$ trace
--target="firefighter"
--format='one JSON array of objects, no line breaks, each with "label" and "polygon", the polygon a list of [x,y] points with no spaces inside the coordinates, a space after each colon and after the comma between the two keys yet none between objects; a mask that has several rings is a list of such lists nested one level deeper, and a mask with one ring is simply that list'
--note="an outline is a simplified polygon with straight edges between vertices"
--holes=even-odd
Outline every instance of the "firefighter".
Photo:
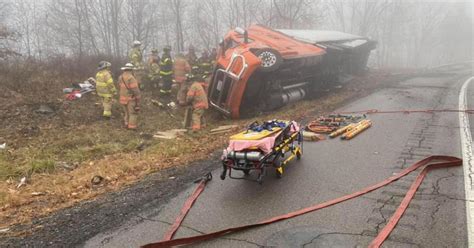
[{"label": "firefighter", "polygon": [[201,56],[198,60],[199,73],[202,77],[204,81],[211,73],[212,69],[212,60],[209,54],[206,50],[204,50]]},{"label": "firefighter", "polygon": [[160,61],[160,58],[158,53],[159,53],[158,49],[154,48],[151,51],[151,53],[148,59],[148,67],[150,68],[153,63],[155,63],[155,61]]},{"label": "firefighter", "polygon": [[121,68],[123,74],[119,77],[120,93],[120,103],[122,106],[124,113],[124,124],[127,129],[133,130],[137,129],[138,119],[138,114],[140,110],[140,101],[141,95],[139,87],[138,82],[133,73],[134,65],[128,62],[124,67]]},{"label": "firefighter", "polygon": [[160,74],[162,85],[160,91],[161,95],[168,95],[171,93],[171,89],[173,81],[173,64],[174,62],[172,58],[170,53],[171,51],[171,46],[167,45],[168,46],[165,46],[163,50],[163,54],[159,64],[160,68]]},{"label": "firefighter", "polygon": [[192,83],[191,84],[187,93],[186,99],[186,103],[192,106],[192,122],[191,126],[193,133],[198,131],[205,126],[204,114],[206,109],[208,109],[208,100],[207,95],[205,91],[203,83],[198,80],[200,79],[191,74],[188,74],[188,83]]},{"label": "firefighter", "polygon": [[157,89],[160,78],[160,67],[159,65],[160,59],[158,55],[158,51],[157,49],[153,49],[151,55],[148,60],[148,65],[149,71],[148,76],[152,89]]},{"label": "firefighter", "polygon": [[110,71],[111,63],[106,61],[101,61],[98,67],[98,71],[96,75],[96,88],[97,94],[101,97],[102,101],[103,109],[103,117],[109,120],[112,115],[112,96],[117,94],[117,90],[113,82],[113,79]]},{"label": "firefighter", "polygon": [[179,88],[177,95],[177,100],[178,104],[182,106],[186,105],[186,95],[187,91],[186,80],[187,79],[186,74],[190,74],[191,72],[191,67],[187,60],[186,60],[184,55],[182,53],[178,53],[178,54],[174,63],[174,78],[176,83],[178,84]]},{"label": "firefighter", "polygon": [[190,47],[189,45],[188,51],[188,55],[187,53],[186,58],[191,67],[196,66],[197,64],[197,58],[194,47],[191,45]]},{"label": "firefighter", "polygon": [[139,87],[143,90],[144,86],[142,83],[145,73],[144,74],[143,55],[141,47],[141,42],[137,40],[133,41],[133,46],[129,54],[129,59],[135,68],[135,77],[139,83]]},{"label": "firefighter", "polygon": [[143,57],[141,47],[141,42],[137,40],[133,42],[133,46],[129,54],[129,58],[130,62],[134,65],[135,69],[138,70],[143,69]]}]

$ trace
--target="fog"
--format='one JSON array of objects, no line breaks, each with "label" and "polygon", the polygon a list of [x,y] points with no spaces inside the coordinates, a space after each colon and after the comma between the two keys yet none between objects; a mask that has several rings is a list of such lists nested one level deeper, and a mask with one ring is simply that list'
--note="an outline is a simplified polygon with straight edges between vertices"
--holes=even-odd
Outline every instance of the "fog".
[{"label": "fog", "polygon": [[412,1],[390,0],[371,1],[307,0],[132,0],[0,0],[0,53],[3,60],[13,58],[32,58],[43,60],[60,55],[79,58],[90,55],[103,55],[121,57],[126,55],[133,40],[141,40],[147,53],[152,47],[161,48],[168,44],[172,45],[174,51],[184,51],[191,45],[201,50],[214,48],[228,30],[235,27],[245,27],[255,22],[275,28],[336,30],[369,37],[377,41],[378,45],[371,57],[370,67],[426,67],[460,61],[473,60],[473,3],[466,1]]}]

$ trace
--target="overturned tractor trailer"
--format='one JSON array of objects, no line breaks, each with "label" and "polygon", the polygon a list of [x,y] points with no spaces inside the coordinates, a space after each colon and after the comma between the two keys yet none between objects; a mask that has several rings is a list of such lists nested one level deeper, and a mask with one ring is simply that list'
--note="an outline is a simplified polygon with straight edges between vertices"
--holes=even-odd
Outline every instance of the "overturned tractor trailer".
[{"label": "overturned tractor trailer", "polygon": [[220,45],[217,60],[208,93],[211,106],[226,115],[234,119],[243,116],[276,109],[290,103],[312,96],[338,82],[342,76],[361,73],[365,71],[370,53],[376,46],[376,42],[367,38],[350,34],[334,31],[306,30],[276,30],[260,25],[253,25],[246,29],[238,28],[227,33]]}]

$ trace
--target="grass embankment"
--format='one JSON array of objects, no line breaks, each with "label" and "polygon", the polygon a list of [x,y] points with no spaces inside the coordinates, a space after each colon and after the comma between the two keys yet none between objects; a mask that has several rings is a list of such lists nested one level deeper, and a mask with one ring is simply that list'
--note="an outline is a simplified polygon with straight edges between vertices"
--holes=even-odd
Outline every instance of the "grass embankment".
[{"label": "grass embankment", "polygon": [[[117,113],[112,121],[97,120],[75,125],[73,123],[57,125],[49,123],[39,125],[41,130],[41,134],[21,141],[13,148],[0,151],[0,223],[0,227],[18,223],[23,223],[84,200],[91,199],[103,193],[117,190],[138,180],[148,174],[174,166],[186,166],[190,161],[206,159],[214,150],[225,147],[229,134],[209,135],[208,130],[219,125],[236,124],[242,127],[255,120],[263,120],[276,118],[285,119],[299,119],[314,111],[327,112],[363,92],[375,88],[374,83],[357,82],[346,88],[311,101],[302,101],[282,109],[277,112],[239,121],[223,120],[216,114],[210,114],[210,126],[198,135],[185,135],[173,140],[162,140],[151,138],[154,132],[181,127],[182,110],[178,111],[173,119],[168,113],[149,103],[146,106],[141,114],[141,130],[137,132],[121,129],[121,119]],[[102,176],[105,180],[100,186],[91,185],[91,178],[97,175]],[[18,179],[23,176],[28,176],[28,184],[17,189]],[[95,115],[100,115],[100,107],[96,105],[95,109],[88,111]]]}]

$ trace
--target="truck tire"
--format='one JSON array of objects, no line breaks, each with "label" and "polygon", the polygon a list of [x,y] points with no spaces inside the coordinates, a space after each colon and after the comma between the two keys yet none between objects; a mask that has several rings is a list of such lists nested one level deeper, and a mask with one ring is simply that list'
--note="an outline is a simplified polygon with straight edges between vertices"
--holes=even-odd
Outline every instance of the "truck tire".
[{"label": "truck tire", "polygon": [[265,48],[259,50],[255,52],[255,55],[262,61],[261,64],[260,68],[257,70],[264,72],[272,72],[277,70],[280,66],[283,60],[281,56],[278,51],[275,50],[270,48]]}]

